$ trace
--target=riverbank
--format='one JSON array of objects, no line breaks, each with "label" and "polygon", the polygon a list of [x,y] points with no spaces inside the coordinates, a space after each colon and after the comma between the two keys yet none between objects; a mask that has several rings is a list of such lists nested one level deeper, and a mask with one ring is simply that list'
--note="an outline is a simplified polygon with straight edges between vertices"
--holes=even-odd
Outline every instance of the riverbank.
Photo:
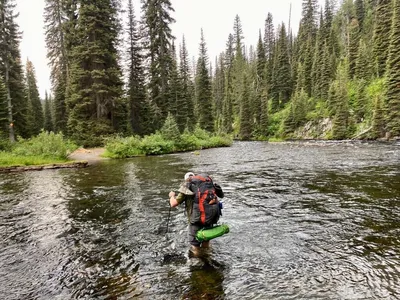
[{"label": "riverbank", "polygon": [[49,164],[41,165],[37,165],[23,166],[19,165],[15,166],[8,166],[0,167],[0,173],[25,172],[23,171],[37,171],[51,169],[72,168],[83,168],[88,166],[88,162],[86,161],[70,161],[72,162],[58,163]]}]

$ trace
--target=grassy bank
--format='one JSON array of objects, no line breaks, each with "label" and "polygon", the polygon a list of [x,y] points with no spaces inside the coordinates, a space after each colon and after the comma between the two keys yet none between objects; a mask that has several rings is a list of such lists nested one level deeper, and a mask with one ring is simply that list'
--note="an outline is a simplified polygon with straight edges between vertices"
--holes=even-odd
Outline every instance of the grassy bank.
[{"label": "grassy bank", "polygon": [[108,139],[105,146],[106,150],[104,156],[111,158],[125,158],[138,156],[155,155],[189,151],[219,147],[226,147],[232,145],[232,137],[225,135],[212,135],[205,131],[200,129],[195,129],[193,133],[186,132],[180,135],[178,134],[173,134],[165,130],[142,138],[134,136],[135,137],[116,137]]},{"label": "grassy bank", "polygon": [[0,156],[0,167],[19,166],[41,165],[66,162],[68,161],[68,155],[78,148],[77,146],[64,138],[61,134],[42,132],[37,136],[27,140],[21,139],[16,144],[1,143]]}]

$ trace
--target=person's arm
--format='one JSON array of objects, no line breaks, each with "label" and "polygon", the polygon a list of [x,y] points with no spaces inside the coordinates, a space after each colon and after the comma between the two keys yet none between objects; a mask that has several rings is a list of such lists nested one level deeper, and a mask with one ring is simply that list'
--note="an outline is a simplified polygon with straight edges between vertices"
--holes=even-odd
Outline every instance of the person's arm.
[{"label": "person's arm", "polygon": [[216,195],[220,198],[224,198],[224,193],[220,185],[219,185],[215,183],[214,186],[216,193]]},{"label": "person's arm", "polygon": [[176,198],[175,196],[175,192],[171,191],[169,194],[170,205],[171,207],[175,207],[179,205],[179,203]]}]

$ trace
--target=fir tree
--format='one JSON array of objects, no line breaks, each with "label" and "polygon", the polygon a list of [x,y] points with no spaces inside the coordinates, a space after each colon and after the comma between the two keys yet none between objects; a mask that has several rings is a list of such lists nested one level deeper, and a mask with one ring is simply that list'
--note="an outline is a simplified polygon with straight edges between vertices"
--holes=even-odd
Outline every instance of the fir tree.
[{"label": "fir tree", "polygon": [[312,87],[311,85],[312,79],[311,75],[312,73],[314,46],[316,41],[317,27],[317,0],[303,0],[302,18],[300,22],[300,25],[298,37],[298,55],[299,61],[303,64],[305,71],[305,90],[308,95],[311,95]]},{"label": "fir tree", "polygon": [[224,97],[222,115],[222,130],[228,133],[232,132],[232,128],[233,118],[232,120],[233,110],[232,105],[233,99],[233,81],[232,74],[233,70],[234,54],[234,42],[233,44],[234,39],[232,34],[229,34],[225,53],[224,64],[225,74],[224,93]]},{"label": "fir tree", "polygon": [[16,5],[14,0],[3,0],[0,6],[0,62],[0,75],[4,78],[7,93],[8,105],[8,120],[10,125],[9,128],[9,135],[11,142],[15,141],[15,136],[29,137],[29,129],[27,125],[27,105],[24,90],[23,68],[22,67],[20,53],[19,49],[20,37],[19,27],[15,21],[18,15],[15,12],[15,7]]},{"label": "fir tree", "polygon": [[323,58],[323,54],[325,41],[324,30],[324,23],[322,11],[321,10],[320,18],[320,22],[316,40],[315,50],[314,52],[312,68],[311,75],[311,83],[313,90],[312,95],[317,97],[321,97],[321,82],[322,70],[321,66],[324,64]]},{"label": "fir tree", "polygon": [[42,129],[43,129],[44,123],[43,107],[41,101],[38,89],[37,84],[34,66],[33,66],[32,62],[28,58],[26,65],[26,91],[28,106],[31,110],[28,110],[30,134],[35,135],[39,134]]},{"label": "fir tree", "polygon": [[259,38],[257,46],[256,74],[255,87],[255,100],[253,104],[253,111],[255,122],[257,127],[261,126],[260,125],[262,114],[262,110],[260,109],[262,106],[263,97],[267,96],[265,90],[266,89],[265,84],[265,80],[264,75],[265,77],[266,59],[265,50],[262,39],[261,32],[259,32]]},{"label": "fir tree", "polygon": [[360,38],[360,32],[358,20],[354,18],[349,25],[349,45],[348,49],[349,71],[349,77],[352,78],[354,77],[356,70],[356,64],[358,53],[358,49]]},{"label": "fir tree", "polygon": [[94,145],[100,143],[99,136],[117,131],[122,132],[127,129],[127,107],[122,96],[122,73],[117,62],[118,53],[116,48],[118,44],[118,34],[120,26],[117,16],[117,3],[109,0],[98,0],[96,7],[90,0],[80,2],[78,23],[75,35],[77,44],[73,49],[70,80],[71,88],[71,93],[68,100],[71,113],[69,116],[68,125],[74,139],[78,142]]},{"label": "fir tree", "polygon": [[388,33],[389,28],[391,28],[392,10],[392,0],[380,0],[376,9],[376,14],[374,34],[374,41],[373,48],[375,60],[376,72],[377,76],[383,76],[385,72],[386,68],[386,63],[388,55],[388,51],[390,43],[390,36]]},{"label": "fir tree", "polygon": [[181,80],[178,71],[178,66],[176,56],[176,52],[175,47],[173,42],[171,49],[171,63],[169,72],[170,76],[169,83],[169,98],[170,96],[169,103],[170,103],[169,107],[169,111],[176,120],[177,115],[177,111],[181,108],[177,105],[179,105],[181,101]]},{"label": "fir tree", "polygon": [[129,58],[128,61],[129,72],[128,87],[127,93],[129,106],[130,120],[130,124],[133,134],[143,135],[145,127],[151,127],[151,125],[146,123],[146,117],[145,113],[146,107],[146,95],[145,91],[143,59],[141,43],[136,21],[134,8],[132,4],[132,0],[128,0],[128,23],[127,25],[128,41],[129,46],[127,52]]},{"label": "fir tree", "polygon": [[363,29],[363,25],[365,17],[365,11],[364,0],[355,0],[355,4],[354,2],[356,12],[356,16],[359,26],[361,32]]},{"label": "fir tree", "polygon": [[387,126],[388,130],[392,136],[400,137],[400,67],[400,51],[399,53],[400,45],[400,0],[395,0],[394,4],[393,19],[390,38],[390,45],[388,54],[387,69],[387,112],[388,110],[387,119]]},{"label": "fir tree", "polygon": [[265,66],[265,84],[267,89],[267,93],[270,95],[273,84],[274,51],[275,47],[275,37],[273,21],[273,17],[271,13],[268,13],[267,17],[265,21],[264,42],[266,58],[267,60]]},{"label": "fir tree", "polygon": [[247,74],[244,74],[243,79],[243,87],[240,104],[241,102],[240,117],[240,128],[239,135],[242,140],[249,140],[251,136],[252,131],[251,124],[251,119],[250,100],[250,96],[248,84],[248,79]]},{"label": "fir tree", "polygon": [[375,99],[374,102],[373,114],[372,121],[372,137],[377,139],[383,137],[385,133],[385,120],[384,118],[385,114],[383,102],[379,94]]},{"label": "fir tree", "polygon": [[320,77],[320,84],[319,88],[320,94],[321,99],[326,100],[328,99],[329,88],[331,83],[332,73],[333,73],[332,68],[332,62],[331,64],[332,57],[329,51],[329,49],[327,43],[325,43],[323,47],[322,61],[322,65],[320,67],[321,74]]},{"label": "fir tree", "polygon": [[213,105],[215,113],[215,117],[217,121],[217,129],[221,129],[222,125],[222,114],[224,97],[225,89],[225,78],[224,59],[224,55],[222,52],[215,62],[216,69],[215,67],[215,73],[213,83],[213,97],[214,101]]},{"label": "fir tree", "polygon": [[47,94],[47,90],[45,93],[44,108],[44,130],[49,132],[54,130],[52,118],[51,107],[51,97]]},{"label": "fir tree", "polygon": [[181,133],[187,127],[191,132],[194,128],[194,109],[192,93],[193,85],[191,79],[190,69],[189,62],[189,57],[188,52],[186,46],[185,38],[183,36],[182,43],[180,53],[180,61],[179,70],[181,81],[181,96],[178,102],[178,108],[177,115],[176,119],[178,127]]},{"label": "fir tree", "polygon": [[332,103],[334,113],[333,124],[333,128],[332,137],[335,139],[342,139],[346,138],[349,120],[348,95],[347,89],[348,81],[348,62],[344,61],[338,68],[336,79],[334,83],[334,100]]},{"label": "fir tree", "polygon": [[240,19],[237,14],[234,21],[234,32],[233,36],[234,38],[233,43],[234,41],[234,58],[232,72],[232,80],[233,102],[233,112],[235,116],[238,116],[240,112],[240,100],[242,92],[243,75],[245,71],[246,64],[244,52],[243,37],[243,33],[241,24]]},{"label": "fir tree", "polygon": [[289,134],[294,132],[296,127],[295,122],[294,106],[293,102],[291,103],[290,103],[288,115],[286,117],[283,122],[283,130],[285,135],[289,135]]},{"label": "fir tree", "polygon": [[372,72],[371,55],[370,51],[367,47],[366,44],[363,39],[360,39],[357,56],[355,68],[355,78],[359,79],[370,80],[373,74]]},{"label": "fir tree", "polygon": [[176,21],[170,16],[174,10],[170,0],[142,0],[142,10],[144,13],[144,21],[146,30],[145,34],[148,38],[147,45],[149,64],[149,82],[148,86],[150,99],[156,106],[158,113],[154,121],[158,127],[162,125],[169,109],[169,86],[168,82],[170,78],[171,50],[172,41],[174,38],[170,26]]},{"label": "fir tree", "polygon": [[279,107],[281,108],[289,101],[292,91],[292,86],[291,69],[288,52],[287,50],[288,44],[285,25],[283,23],[280,27],[279,36],[277,43],[276,52],[276,57],[274,67],[274,71],[273,100],[273,111],[276,111]]},{"label": "fir tree", "polygon": [[199,114],[198,117],[200,128],[204,129],[212,133],[214,129],[214,117],[212,109],[212,104],[211,83],[210,78],[207,67],[208,65],[208,60],[206,44],[203,33],[203,30],[201,30],[201,40],[199,50],[199,58],[197,63],[196,82],[196,102]]},{"label": "fir tree", "polygon": [[51,80],[53,89],[55,96],[55,121],[57,131],[66,131],[66,126],[68,117],[66,107],[66,94],[68,71],[67,49],[66,36],[67,12],[66,8],[70,5],[69,1],[63,0],[46,0],[45,3],[44,15],[45,31],[45,38],[47,50],[47,56],[51,70]]}]

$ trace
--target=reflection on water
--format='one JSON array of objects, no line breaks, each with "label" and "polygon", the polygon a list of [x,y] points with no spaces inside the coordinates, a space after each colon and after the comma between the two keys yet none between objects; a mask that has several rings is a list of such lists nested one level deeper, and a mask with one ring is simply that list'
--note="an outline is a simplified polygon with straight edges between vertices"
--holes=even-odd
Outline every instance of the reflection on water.
[{"label": "reflection on water", "polygon": [[[55,170],[0,175],[0,299],[276,299],[400,299],[400,218],[400,152],[398,146],[378,144],[299,143],[273,144],[258,142],[237,142],[230,148],[204,150],[198,155],[184,153],[154,157],[104,161],[85,169]],[[213,241],[211,254],[203,259],[190,258],[188,252],[186,218],[183,207],[171,209],[168,234],[166,230],[169,215],[168,192],[177,188],[187,170],[210,173],[224,189],[226,195],[222,220],[230,225],[230,233]]]}]

